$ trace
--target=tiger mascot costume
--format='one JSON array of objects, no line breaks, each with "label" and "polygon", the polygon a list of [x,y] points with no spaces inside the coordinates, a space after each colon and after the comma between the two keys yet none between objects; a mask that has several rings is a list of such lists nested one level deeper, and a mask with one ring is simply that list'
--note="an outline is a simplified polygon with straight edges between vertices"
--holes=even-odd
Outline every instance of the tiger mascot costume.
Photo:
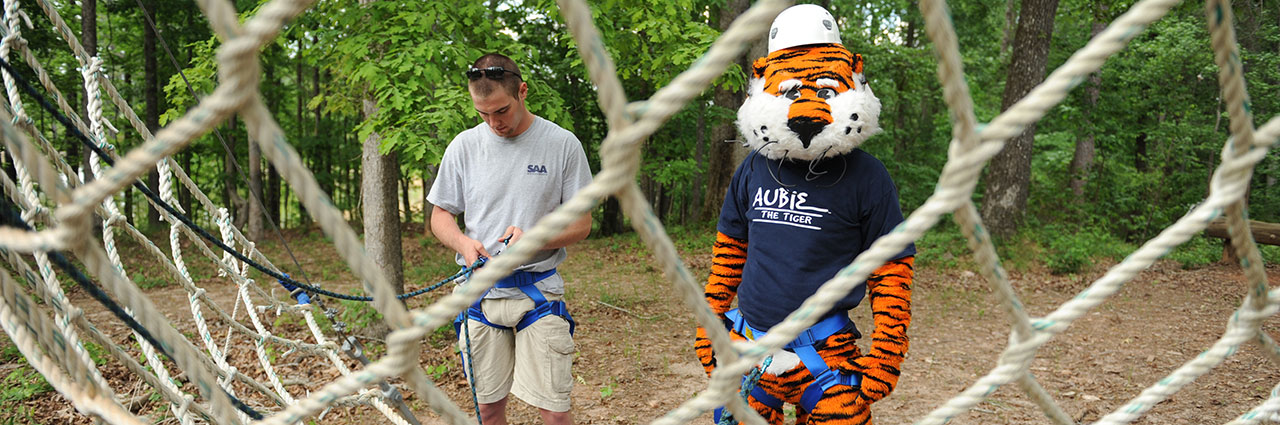
[{"label": "tiger mascot costume", "polygon": [[[879,102],[865,82],[862,56],[850,53],[841,43],[834,17],[819,5],[797,5],[783,11],[775,20],[769,34],[769,55],[754,62],[746,100],[740,108],[736,125],[753,153],[738,167],[727,192],[718,223],[711,272],[705,288],[706,300],[737,339],[762,337],[874,241],[903,221],[895,186],[882,162],[856,147],[878,131]],[[899,378],[899,368],[907,351],[914,245],[909,245],[833,306],[830,314],[774,355],[747,401],[771,424],[783,424],[783,403],[796,405],[797,424],[871,424],[869,405],[890,394]],[[869,353],[863,354],[855,342],[862,335],[847,314],[869,294],[874,325]],[[709,375],[717,364],[705,329],[699,327],[694,348]],[[730,309],[736,295],[739,309]]]}]

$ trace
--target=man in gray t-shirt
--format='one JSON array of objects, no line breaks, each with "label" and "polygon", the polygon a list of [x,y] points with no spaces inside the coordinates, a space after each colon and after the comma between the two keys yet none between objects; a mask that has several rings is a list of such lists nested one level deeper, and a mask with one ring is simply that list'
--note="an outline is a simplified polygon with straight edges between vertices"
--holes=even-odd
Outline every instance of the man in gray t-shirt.
[{"label": "man in gray t-shirt", "polygon": [[[456,252],[459,265],[469,265],[502,249],[507,238],[514,244],[526,230],[592,181],[583,146],[572,133],[528,111],[525,104],[528,88],[512,59],[497,53],[481,56],[467,73],[473,103],[484,122],[457,135],[447,148],[427,200],[434,205],[430,226],[437,239]],[[523,266],[487,294],[477,308],[468,309],[467,337],[458,336],[464,355],[470,351],[473,377],[482,422],[487,425],[506,425],[505,408],[509,393],[538,408],[547,424],[571,424],[569,394],[574,383],[570,369],[575,348],[572,338],[572,323],[563,304],[564,280],[554,270],[566,257],[565,247],[586,238],[592,225],[589,214],[574,222]],[[465,234],[455,217],[464,213]]]}]

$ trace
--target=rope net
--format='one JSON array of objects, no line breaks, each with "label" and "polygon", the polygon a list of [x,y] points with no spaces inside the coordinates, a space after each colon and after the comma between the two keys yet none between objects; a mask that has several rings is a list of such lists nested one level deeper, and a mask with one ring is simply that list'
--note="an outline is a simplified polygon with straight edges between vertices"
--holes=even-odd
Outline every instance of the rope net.
[{"label": "rope net", "polygon": [[[1134,5],[1014,106],[981,127],[976,120],[953,26],[943,0],[925,0],[920,3],[938,59],[938,77],[952,116],[953,131],[948,158],[934,194],[889,235],[879,239],[762,339],[735,343],[703,300],[701,282],[687,268],[636,183],[641,142],[706,87],[753,43],[788,2],[761,0],[740,16],[697,63],[647,100],[629,102],[583,0],[557,1],[595,85],[610,129],[601,147],[601,171],[592,182],[474,275],[468,285],[423,309],[408,311],[366,255],[356,234],[323,192],[261,100],[257,52],[312,3],[307,0],[273,0],[242,24],[230,4],[219,0],[198,1],[222,44],[218,52],[220,85],[181,118],[152,135],[101,70],[102,60],[89,55],[50,3],[37,1],[80,62],[88,104],[88,124],[80,119],[24,42],[18,0],[5,0],[0,58],[22,57],[71,123],[112,159],[91,155],[93,179],[85,183],[32,122],[14,77],[4,72],[6,101],[0,115],[4,150],[16,165],[17,182],[0,172],[6,197],[21,210],[22,221],[39,223],[40,231],[0,226],[0,253],[19,276],[0,272],[0,324],[34,368],[82,414],[125,425],[148,421],[129,412],[86,352],[82,341],[93,342],[155,389],[180,423],[245,423],[254,420],[236,397],[252,392],[271,400],[262,423],[287,424],[321,415],[330,407],[369,404],[395,424],[407,423],[374,386],[398,377],[449,424],[475,423],[417,368],[422,337],[451,320],[566,226],[614,195],[696,321],[706,328],[721,359],[706,389],[652,423],[686,423],[724,404],[737,419],[754,425],[765,422],[738,397],[742,375],[814,323],[871,272],[950,213],[970,243],[982,275],[1000,299],[1013,331],[996,367],[917,422],[937,425],[970,410],[1001,386],[1015,382],[1054,424],[1074,423],[1035,379],[1029,367],[1039,349],[1160,257],[1203,230],[1214,217],[1225,216],[1250,289],[1220,338],[1203,352],[1095,423],[1128,424],[1251,341],[1280,365],[1280,347],[1259,326],[1280,308],[1280,289],[1269,289],[1260,254],[1252,239],[1241,203],[1254,168],[1280,136],[1280,117],[1254,128],[1227,0],[1208,0],[1206,9],[1222,94],[1230,116],[1230,133],[1206,199],[1067,302],[1043,317],[1029,317],[1011,286],[971,198],[983,166],[1027,126],[1034,123],[1147,26],[1170,11],[1176,0],[1145,0]],[[348,367],[307,306],[284,304],[248,277],[247,257],[280,272],[233,224],[228,211],[213,204],[170,156],[234,114],[241,116],[250,135],[335,246],[390,329],[385,355],[355,371]],[[152,336],[137,336],[145,365],[100,332],[64,294],[53,270],[62,252],[70,253]],[[114,241],[118,233],[132,238],[185,288],[197,334],[193,341],[180,333],[126,274]],[[113,197],[155,166],[160,173],[159,196],[173,211],[152,202],[170,224],[168,255],[123,219]],[[267,346],[325,358],[341,376],[310,394],[290,393],[276,370]],[[184,237],[238,286],[230,313],[196,285],[184,261],[180,240]],[[206,211],[216,214],[222,245],[239,249],[240,259],[214,250],[175,214],[185,212],[174,196],[175,177]],[[117,159],[106,135],[113,125],[102,118],[104,94],[146,142]],[[274,336],[263,323],[263,311],[302,316],[312,339],[304,341]],[[1229,423],[1256,424],[1280,410],[1279,385],[1266,400]],[[254,359],[248,364],[230,365],[227,355],[232,334],[253,340]],[[176,371],[195,384],[198,394],[185,393],[172,382]],[[96,218],[102,220],[101,242],[88,235]],[[241,369],[260,368],[264,383],[248,377]],[[227,327],[221,347],[210,322]],[[38,270],[32,270],[21,254],[33,255]]]}]

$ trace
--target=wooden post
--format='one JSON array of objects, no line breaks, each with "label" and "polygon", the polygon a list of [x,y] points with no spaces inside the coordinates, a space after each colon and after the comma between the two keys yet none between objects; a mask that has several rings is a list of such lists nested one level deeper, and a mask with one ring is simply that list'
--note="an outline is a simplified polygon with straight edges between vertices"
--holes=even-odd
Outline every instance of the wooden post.
[{"label": "wooden post", "polygon": [[[1234,249],[1231,245],[1231,240],[1225,218],[1220,217],[1209,223],[1205,230],[1205,235],[1210,237],[1221,238],[1224,240],[1223,262],[1236,262],[1238,258]],[[1253,220],[1249,220],[1249,226],[1253,238],[1257,243],[1271,245],[1280,245],[1280,224],[1263,222]]]}]

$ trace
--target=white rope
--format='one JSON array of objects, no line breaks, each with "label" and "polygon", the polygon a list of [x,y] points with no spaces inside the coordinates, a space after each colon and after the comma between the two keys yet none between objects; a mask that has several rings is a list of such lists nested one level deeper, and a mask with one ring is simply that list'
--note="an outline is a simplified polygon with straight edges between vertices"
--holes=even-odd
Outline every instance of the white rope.
[{"label": "white rope", "polygon": [[[283,395],[288,399],[292,399],[283,389],[278,378],[277,378],[268,361],[266,361],[267,356],[261,342],[265,339],[278,340],[269,334],[261,324],[260,320],[254,317],[255,324],[258,329],[258,336],[255,340],[258,347],[257,354],[272,380],[276,385],[277,391]],[[171,188],[172,185],[168,170],[172,163],[171,159],[159,160],[158,164],[161,176],[161,197],[175,206],[178,210],[182,210],[174,198]],[[235,239],[230,235],[233,235],[243,240],[243,236],[233,226],[229,226],[230,220],[229,215],[223,214],[219,223],[223,234],[224,239],[228,245],[234,246]],[[202,334],[207,336],[209,332],[201,314],[200,315],[198,304],[193,300],[200,298],[207,302],[208,300],[203,298],[203,292],[197,288],[191,297],[193,309],[193,315]],[[219,367],[225,370],[227,378],[234,377],[243,377],[235,372],[235,368],[225,364],[225,355],[217,351],[216,346],[211,346],[210,351]],[[180,247],[174,237],[171,237],[171,243],[175,257],[175,262],[183,275],[183,281],[190,282],[190,276],[182,260]],[[179,168],[174,168],[180,177],[188,186],[201,202],[207,206],[212,208],[212,204],[194,185]],[[144,136],[149,137],[150,133],[145,128],[136,117],[132,110],[127,108],[121,108],[127,111],[126,116],[130,118],[130,122],[134,124]],[[61,29],[60,33],[65,35],[71,33],[52,8],[46,10],[57,27]],[[108,91],[112,96],[118,106],[124,103],[108,82]],[[72,45],[73,50],[80,52],[80,46],[76,43],[73,37],[67,41]],[[262,254],[253,249],[251,243],[241,242],[247,246],[247,251],[253,251],[258,257],[262,257]],[[333,354],[335,347],[327,347],[326,352],[330,354],[333,360],[337,360],[337,364],[342,364]],[[251,287],[260,294],[265,295],[258,286],[250,285],[246,285],[242,282],[241,288]],[[247,271],[247,264],[240,264],[239,273],[242,277]],[[227,389],[230,390],[229,381],[225,379],[220,380]],[[225,266],[219,269],[220,273],[225,274]],[[391,411],[384,406],[379,410],[387,411]],[[291,352],[298,347],[295,346],[289,349]],[[248,299],[246,293],[246,303],[252,303]],[[190,234],[190,229],[182,229]],[[276,300],[270,300],[271,303],[276,304]],[[192,240],[199,240],[192,235]],[[375,406],[382,403],[378,402],[374,402]],[[176,236],[176,232],[171,232],[171,234]],[[397,415],[392,419],[399,419]],[[83,57],[83,52],[78,56]],[[227,260],[231,260],[228,254]],[[250,314],[253,314],[250,308]],[[200,247],[205,248],[207,252],[207,247]],[[234,317],[230,320],[234,321]]]},{"label": "white rope", "polygon": [[[228,208],[223,207],[218,209],[216,223],[219,228],[223,243],[227,245],[230,249],[235,249],[235,240],[232,234],[232,219]],[[223,252],[222,262],[226,264],[237,264],[234,256],[228,251]],[[229,273],[224,269],[220,268],[217,272],[219,277],[226,277]],[[238,268],[238,265],[233,267]]]},{"label": "white rope", "polygon": [[[218,55],[221,84],[185,116],[153,137],[101,73],[87,72],[96,66],[55,12],[46,11],[86,69],[86,91],[94,77],[147,142],[89,185],[76,188],[68,202],[61,201],[48,229],[40,232],[0,231],[1,246],[25,252],[72,248],[123,298],[138,297],[118,282],[122,278],[103,269],[105,256],[118,266],[109,232],[103,234],[106,252],[83,248],[70,239],[101,204],[110,218],[114,214],[110,197],[155,162],[162,170],[162,198],[172,199],[172,171],[206,209],[218,211],[168,156],[233,113],[241,114],[251,137],[294,190],[376,301],[374,306],[392,328],[387,355],[358,372],[350,372],[316,324],[311,310],[283,305],[246,277],[244,265],[224,254],[220,259],[189,228],[172,226],[173,267],[181,277],[199,326],[201,303],[228,318],[192,281],[178,252],[178,231],[186,232],[198,248],[238,284],[237,310],[242,302],[255,329],[248,329],[229,316],[230,327],[254,338],[258,358],[286,408],[263,423],[291,423],[350,402],[368,402],[397,424],[404,421],[367,388],[394,376],[403,376],[416,393],[451,424],[472,421],[415,367],[421,336],[447,322],[558,232],[610,196],[617,196],[638,232],[664,266],[664,272],[708,332],[721,360],[707,389],[654,423],[685,423],[724,403],[741,420],[757,425],[764,421],[736,396],[742,374],[812,324],[881,263],[936,224],[943,214],[954,213],[984,276],[1000,298],[1013,328],[1008,345],[991,372],[919,422],[940,424],[967,411],[1004,384],[1016,381],[1053,423],[1072,422],[1027,370],[1038,349],[1164,254],[1203,230],[1209,219],[1225,213],[1251,291],[1230,321],[1224,336],[1206,351],[1098,422],[1128,423],[1225,359],[1247,340],[1260,344],[1269,357],[1280,361],[1280,347],[1258,328],[1280,308],[1280,296],[1268,289],[1260,255],[1250,238],[1241,200],[1253,169],[1280,135],[1280,118],[1254,131],[1234,38],[1229,5],[1221,0],[1208,1],[1209,20],[1232,137],[1226,144],[1207,199],[1061,307],[1042,318],[1028,317],[1002,268],[970,198],[983,166],[1013,137],[1063,100],[1069,91],[1177,2],[1170,0],[1144,0],[1125,13],[1015,105],[979,129],[961,67],[955,35],[942,0],[921,2],[927,32],[939,52],[938,77],[953,118],[953,141],[935,193],[890,234],[877,241],[766,336],[755,342],[732,343],[703,301],[699,282],[686,268],[634,182],[640,143],[721,73],[757,37],[787,1],[761,1],[745,12],[699,61],[648,100],[629,104],[586,6],[581,0],[561,0],[559,5],[596,87],[610,130],[601,147],[602,171],[591,184],[527,232],[524,238],[473,276],[472,284],[420,311],[408,312],[394,298],[390,286],[364,254],[354,232],[324,195],[258,97],[256,51],[278,33],[281,24],[309,5],[307,1],[273,0],[242,26],[227,2],[207,0],[199,2],[224,44]],[[299,344],[272,336],[259,319],[250,290],[280,311],[301,312],[316,342],[311,348],[327,357],[344,377],[295,402],[279,381],[265,355],[263,343]],[[269,262],[231,223],[224,209],[217,218],[225,244],[239,242],[249,256]],[[17,26],[17,9],[6,0],[5,35],[0,55],[17,45],[29,57]],[[225,385],[238,376],[205,327],[200,330]],[[1280,410],[1280,386],[1269,399],[1239,419],[1252,424]],[[17,163],[43,164],[25,142],[4,142]],[[6,184],[6,191],[34,191],[32,175],[23,170],[16,185]],[[40,164],[35,174],[48,194],[56,172]],[[45,217],[35,196],[24,197],[24,216]],[[14,116],[24,116],[11,82],[5,79]],[[225,415],[226,403],[214,393],[212,413]],[[91,105],[90,133],[98,135],[104,122],[94,122]],[[52,85],[41,68],[33,66],[46,89]],[[191,401],[182,399],[173,406],[185,415]],[[190,358],[178,362],[185,370],[201,363]],[[146,317],[147,302],[129,299]]]},{"label": "white rope", "polygon": [[[121,363],[132,373],[140,377],[150,385],[158,390],[163,397],[176,403],[183,399],[183,395],[177,393],[162,385],[153,374],[135,360],[133,355],[125,352],[108,337],[92,326],[83,316],[81,310],[73,305],[65,304],[65,300],[60,301],[51,296],[48,291],[44,289],[36,275],[18,255],[11,251],[0,250],[5,256],[9,264],[23,276],[27,279],[30,285],[45,303],[49,304],[54,311],[64,311],[70,316],[77,329],[89,336],[92,341],[107,349],[110,356]],[[192,404],[191,409],[202,415],[208,416],[206,406],[199,404]],[[6,177],[0,172],[0,180]]]},{"label": "white rope", "polygon": [[[79,342],[74,330],[70,329],[67,322],[74,321],[80,330],[89,332],[99,344],[108,347],[113,356],[154,386],[161,385],[160,393],[171,399],[177,399],[178,389],[167,379],[167,374],[162,378],[156,378],[135,362],[133,358],[119,350],[112,341],[87,324],[78,308],[66,304],[66,298],[59,285],[53,277],[53,272],[46,253],[40,250],[34,253],[42,273],[41,285],[37,286],[45,302],[53,306],[63,333],[68,341],[74,341],[76,350],[82,354],[82,361],[89,366],[90,379],[105,383],[93,362]],[[17,201],[22,209],[32,211],[31,203],[36,195],[19,196],[16,190],[11,192],[11,198]],[[12,255],[9,259],[10,264],[19,269],[26,269],[26,264],[16,257]],[[34,157],[19,159],[15,155],[15,162],[21,171],[27,168],[21,164]],[[13,185],[5,175],[6,189]],[[8,133],[11,129],[4,120],[4,128]],[[14,134],[8,134],[7,140],[13,139]],[[0,121],[7,117],[0,113]],[[11,149],[11,153],[20,151],[16,149]],[[35,127],[26,126],[29,130]],[[61,316],[65,311],[66,317]],[[31,279],[34,283],[38,279]],[[149,357],[154,358],[154,353]]]},{"label": "white rope", "polygon": [[[72,401],[73,406],[82,413],[106,420],[111,423],[141,425],[148,423],[132,415],[109,396],[109,390],[92,385],[81,385],[75,380],[85,375],[77,375],[74,370],[64,375],[59,366],[69,366],[78,362],[68,360],[74,353],[56,350],[59,345],[53,339],[58,333],[54,326],[38,309],[33,301],[25,296],[7,272],[0,274],[0,325],[32,366],[45,377],[46,381],[58,391]],[[56,360],[48,355],[52,353],[61,354],[62,358]]]},{"label": "white rope", "polygon": [[[105,379],[81,342],[78,334],[72,326],[70,319],[63,309],[55,309],[54,321],[61,333],[75,353],[75,362],[86,371],[91,384],[103,388],[108,388]],[[29,219],[43,211],[35,191],[32,179],[21,158],[11,151],[10,155],[13,160],[16,173],[21,183],[21,198],[26,206],[22,212],[24,219]],[[65,304],[66,296],[55,276],[46,252],[35,252],[34,256],[41,275],[41,282],[58,306]],[[17,18],[19,3],[15,0],[7,0],[4,5],[5,15],[5,24],[9,34],[0,41],[0,59],[7,60],[11,44],[20,40],[20,29]],[[23,104],[16,95],[17,89],[15,81],[6,73],[4,77],[10,110],[23,111]],[[22,115],[15,115],[13,121],[29,121],[29,117]],[[114,397],[113,393],[106,397]]]},{"label": "white rope", "polygon": [[[112,149],[106,142],[106,136],[102,120],[102,106],[97,76],[100,72],[102,64],[101,58],[95,56],[90,58],[81,71],[84,79],[91,133],[89,135],[98,147],[108,152]],[[106,210],[108,218],[102,227],[103,246],[111,263],[119,273],[125,274],[125,269],[115,244],[113,224],[124,221],[124,217],[120,215],[113,198],[109,196],[102,201],[102,206]],[[148,364],[162,383],[174,392],[180,391],[172,381],[170,373],[153,346],[140,335],[135,332],[135,339],[143,352]],[[96,152],[90,151],[90,166],[95,179],[102,178],[103,166],[101,159]],[[180,406],[171,404],[170,408],[183,425],[192,425],[193,420]],[[125,311],[132,316],[132,311],[126,307]]]}]

